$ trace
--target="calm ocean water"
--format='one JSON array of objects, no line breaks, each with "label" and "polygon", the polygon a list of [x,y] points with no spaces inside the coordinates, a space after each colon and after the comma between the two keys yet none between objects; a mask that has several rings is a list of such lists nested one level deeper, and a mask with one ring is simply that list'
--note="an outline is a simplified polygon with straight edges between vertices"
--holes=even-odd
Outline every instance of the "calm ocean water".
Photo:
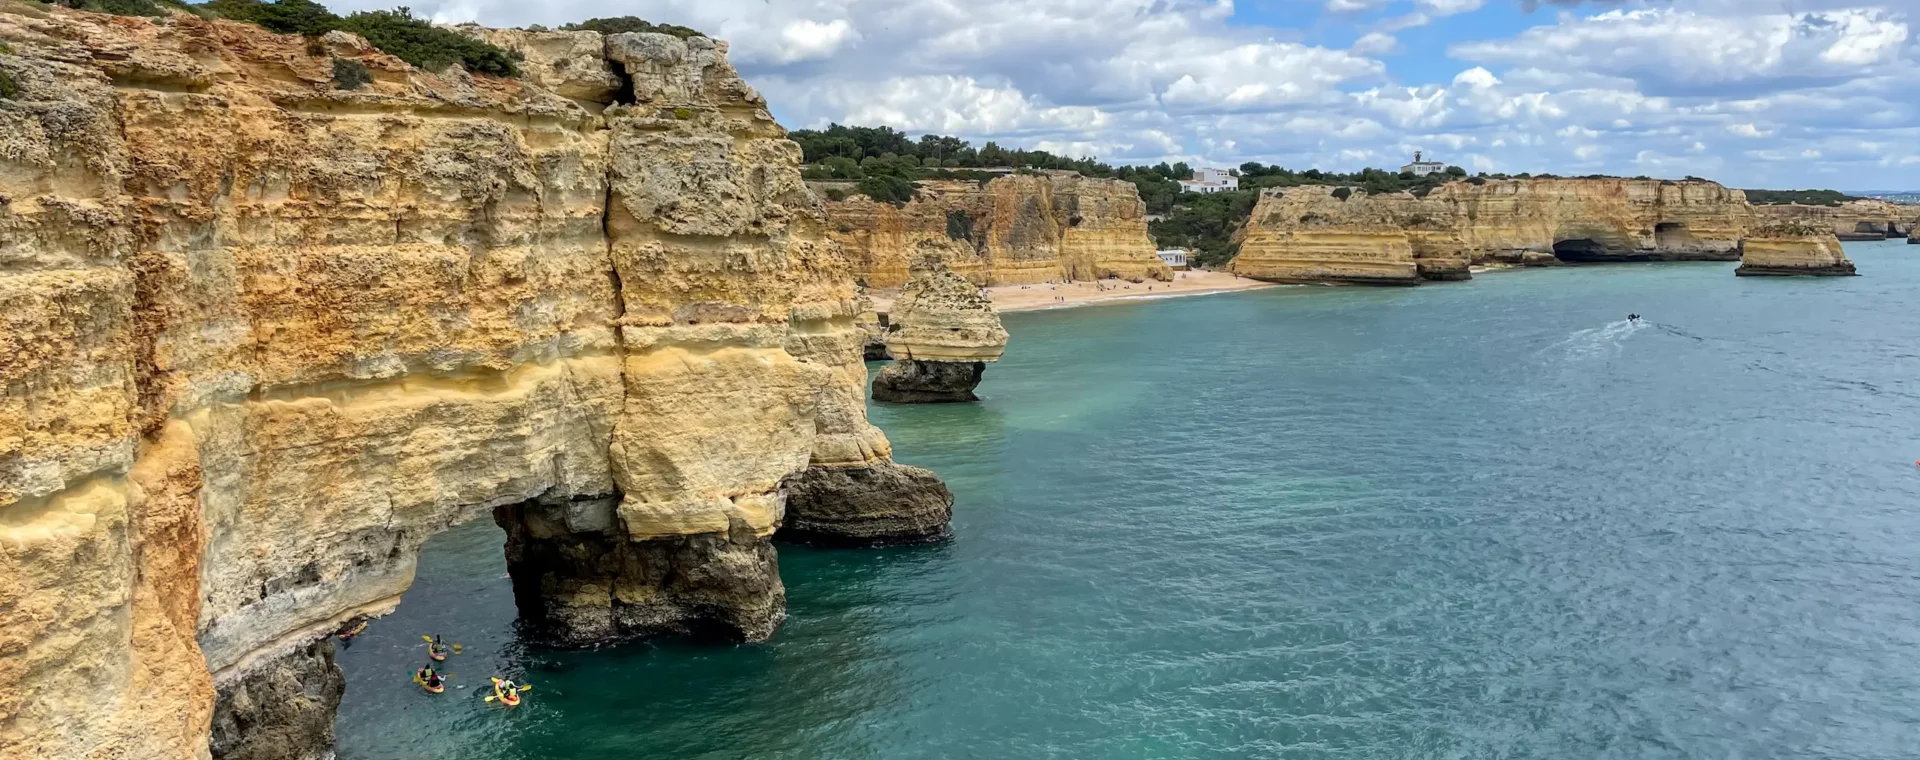
[{"label": "calm ocean water", "polygon": [[[1008,316],[1010,352],[988,372],[981,405],[873,408],[903,461],[935,468],[957,493],[955,541],[942,546],[874,551],[780,550],[792,618],[769,645],[637,645],[592,652],[548,652],[519,645],[497,529],[484,519],[434,540],[403,606],[341,654],[350,687],[338,721],[341,760],[421,758],[1910,758],[1920,754],[1920,288],[1920,245],[1847,244],[1865,277],[1844,279],[1735,279],[1731,264],[1655,264],[1509,272],[1415,289],[1295,288]],[[431,698],[408,683],[427,632],[467,645],[447,668],[464,688]],[[494,672],[521,676],[536,689],[512,712],[481,704],[476,693]]]}]

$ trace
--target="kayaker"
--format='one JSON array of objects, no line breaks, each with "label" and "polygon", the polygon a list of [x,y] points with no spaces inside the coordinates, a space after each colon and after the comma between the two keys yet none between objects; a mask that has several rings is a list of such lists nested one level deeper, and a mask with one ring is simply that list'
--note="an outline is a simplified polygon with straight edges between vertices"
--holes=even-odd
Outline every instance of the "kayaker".
[{"label": "kayaker", "polygon": [[443,658],[447,651],[440,635],[435,635],[433,639],[429,643],[429,654],[436,660]]},{"label": "kayaker", "polygon": [[427,665],[416,671],[415,677],[423,683],[440,678],[431,665]]}]

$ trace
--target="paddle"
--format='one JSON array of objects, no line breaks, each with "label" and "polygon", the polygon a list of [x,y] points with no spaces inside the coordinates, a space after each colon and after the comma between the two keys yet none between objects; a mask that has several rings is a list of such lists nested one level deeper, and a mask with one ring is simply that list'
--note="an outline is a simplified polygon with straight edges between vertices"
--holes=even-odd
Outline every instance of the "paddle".
[{"label": "paddle", "polygon": [[[451,654],[459,655],[463,653],[463,645],[456,643],[451,645]],[[430,644],[430,649],[436,640],[432,636],[422,634],[423,641],[424,641]]]}]

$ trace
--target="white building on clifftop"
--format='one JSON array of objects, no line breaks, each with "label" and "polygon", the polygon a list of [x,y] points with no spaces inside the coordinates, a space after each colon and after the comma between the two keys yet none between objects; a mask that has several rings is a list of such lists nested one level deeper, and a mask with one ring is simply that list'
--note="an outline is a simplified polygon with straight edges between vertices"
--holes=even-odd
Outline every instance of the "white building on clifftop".
[{"label": "white building on clifftop", "polygon": [[1409,172],[1418,177],[1422,177],[1442,171],[1446,168],[1444,162],[1424,161],[1422,151],[1415,151],[1413,162],[1400,168],[1400,172]]},{"label": "white building on clifftop", "polygon": [[1238,178],[1225,169],[1208,169],[1195,170],[1190,180],[1179,181],[1183,191],[1210,194],[1238,189]]}]

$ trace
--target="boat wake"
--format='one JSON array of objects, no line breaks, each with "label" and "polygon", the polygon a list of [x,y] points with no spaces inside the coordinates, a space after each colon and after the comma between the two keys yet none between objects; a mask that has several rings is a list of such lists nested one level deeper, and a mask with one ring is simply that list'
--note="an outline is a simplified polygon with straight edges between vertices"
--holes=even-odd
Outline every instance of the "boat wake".
[{"label": "boat wake", "polygon": [[1542,350],[1541,355],[1554,355],[1573,360],[1601,358],[1617,355],[1626,341],[1634,335],[1656,326],[1646,321],[1619,320],[1600,327],[1580,330]]}]

